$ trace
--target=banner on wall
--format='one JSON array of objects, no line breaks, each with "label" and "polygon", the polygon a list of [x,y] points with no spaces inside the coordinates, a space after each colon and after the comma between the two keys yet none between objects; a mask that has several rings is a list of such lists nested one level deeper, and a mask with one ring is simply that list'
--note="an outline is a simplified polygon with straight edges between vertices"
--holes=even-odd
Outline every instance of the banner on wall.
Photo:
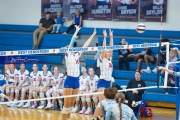
[{"label": "banner on wall", "polygon": [[42,17],[45,17],[45,13],[47,12],[51,12],[51,17],[55,19],[56,17],[57,19],[57,12],[62,12],[63,8],[62,10],[63,7],[62,0],[42,0],[41,3],[41,13]]},{"label": "banner on wall", "polygon": [[111,6],[112,1],[110,0],[88,0],[88,9],[89,7],[88,16],[88,20],[112,20],[112,7],[111,9],[112,4]]},{"label": "banner on wall", "polygon": [[162,16],[162,21],[164,22],[166,21],[167,5],[167,0],[140,0],[140,21],[145,21],[156,22],[160,22],[161,20],[161,14]]},{"label": "banner on wall", "polygon": [[118,21],[138,21],[138,14],[139,4],[139,0],[113,0],[112,6],[114,7],[112,7],[113,11],[113,20]]}]

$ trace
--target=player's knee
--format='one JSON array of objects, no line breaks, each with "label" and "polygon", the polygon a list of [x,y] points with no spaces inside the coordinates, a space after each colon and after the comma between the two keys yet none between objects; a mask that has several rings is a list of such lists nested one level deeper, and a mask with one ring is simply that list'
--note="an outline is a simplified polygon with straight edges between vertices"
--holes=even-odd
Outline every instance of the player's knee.
[{"label": "player's knee", "polygon": [[97,97],[93,97],[93,101],[96,102],[98,102],[98,98]]},{"label": "player's knee", "polygon": [[22,88],[22,93],[25,93],[26,91],[26,89],[24,88]]},{"label": "player's knee", "polygon": [[30,88],[29,93],[33,93],[33,89],[31,89]]},{"label": "player's knee", "polygon": [[15,92],[17,94],[19,94],[19,89],[16,89]]},{"label": "player's knee", "polygon": [[44,96],[45,98],[44,93],[40,93],[40,98],[44,98]]},{"label": "player's knee", "polygon": [[68,114],[69,110],[69,108],[63,107],[62,112],[62,114]]},{"label": "player's knee", "polygon": [[33,92],[33,97],[37,97],[37,92]]},{"label": "player's knee", "polygon": [[1,91],[3,94],[5,90],[4,89],[3,87],[1,90]]},{"label": "player's knee", "polygon": [[86,98],[82,97],[81,100],[83,102],[85,102]]},{"label": "player's knee", "polygon": [[46,93],[46,96],[50,96],[50,92],[48,90]]},{"label": "player's knee", "polygon": [[15,89],[14,91],[14,88],[11,88],[11,93],[14,93]]},{"label": "player's knee", "polygon": [[78,100],[80,99],[78,95],[76,98],[76,101],[80,101]]},{"label": "player's knee", "polygon": [[86,102],[91,102],[91,99],[90,98],[86,98]]},{"label": "player's knee", "polygon": [[6,93],[9,93],[10,91],[10,89],[8,88],[6,88]]}]

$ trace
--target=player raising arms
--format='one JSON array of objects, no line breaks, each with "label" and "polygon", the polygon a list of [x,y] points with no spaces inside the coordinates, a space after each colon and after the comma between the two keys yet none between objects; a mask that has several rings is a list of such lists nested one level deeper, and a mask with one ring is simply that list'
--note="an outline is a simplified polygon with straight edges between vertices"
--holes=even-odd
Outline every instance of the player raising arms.
[{"label": "player raising arms", "polygon": [[[28,99],[32,99],[33,97],[36,98],[37,96],[37,95],[36,91],[35,91],[38,86],[39,81],[38,80],[38,76],[39,78],[40,71],[38,71],[38,66],[35,62],[32,67],[33,70],[30,74],[30,82],[29,91],[29,95]],[[30,101],[28,101],[23,107],[23,108],[27,108],[31,107]],[[36,105],[36,101],[35,100],[32,106],[35,105]]]},{"label": "player raising arms", "polygon": [[[13,101],[14,97],[14,92],[18,81],[17,72],[18,72],[17,69],[14,68],[14,64],[11,64],[9,65],[10,69],[6,71],[6,84],[2,86],[2,92],[3,94],[6,89],[6,95],[12,99]],[[3,96],[2,98],[1,98],[3,102],[4,100]],[[6,105],[8,106],[12,105],[10,104]]]},{"label": "player raising arms", "polygon": [[[21,100],[24,100],[25,98],[26,91],[29,89],[29,85],[28,87],[29,83],[28,79],[29,77],[29,71],[25,69],[25,65],[26,64],[22,63],[20,65],[20,70],[19,70],[17,75],[18,77],[18,84],[15,90],[15,97],[14,101],[17,101],[19,97],[19,93],[21,90]],[[16,103],[10,105],[13,106],[21,107],[25,104],[22,102],[18,103],[20,104]]]},{"label": "player raising arms", "polygon": [[[40,84],[41,84],[39,93],[40,97],[41,98],[45,98],[45,93],[50,89],[51,85],[52,74],[49,70],[48,72],[48,68],[47,64],[44,64],[42,68],[43,70],[44,71],[40,71],[39,80]],[[45,102],[46,101],[42,100],[40,106],[39,105],[38,109],[43,109],[45,106]]]},{"label": "player raising arms", "polygon": [[[98,92],[104,92],[105,87],[106,88],[110,88],[110,82],[112,78],[113,65],[112,64],[112,56],[113,50],[104,50],[101,52],[100,61],[100,72],[101,70],[100,80],[98,82],[97,89],[98,87]],[[92,119],[96,120],[99,115],[100,117],[101,113],[100,107],[96,107],[95,113],[94,114],[94,118]],[[109,29],[110,34],[109,32],[110,38],[110,46],[113,46],[113,32],[110,30]],[[104,39],[103,44],[103,46],[106,46],[106,39],[107,35],[106,30],[103,30]],[[105,99],[105,96],[102,94],[100,94],[99,97],[99,101],[101,101]]]},{"label": "player raising arms", "polygon": [[[82,52],[67,52],[65,56],[66,62],[67,73],[67,77],[64,83],[64,96],[69,95],[78,94],[79,82],[79,77],[80,73],[79,68],[80,65],[79,60],[80,56],[84,53]],[[64,104],[62,112],[62,120],[68,120],[70,116],[70,114],[72,110],[72,108],[76,99],[76,97],[72,97],[74,98],[64,98]],[[68,47],[70,47],[69,48],[73,46],[76,39],[76,35],[77,35],[80,29],[80,27],[79,26],[75,26],[76,28],[76,30],[74,34]],[[96,29],[94,29],[94,31],[92,35],[90,37],[85,43],[83,46],[84,47],[88,47],[90,43],[96,34]]]},{"label": "player raising arms", "polygon": [[[52,94],[53,97],[60,97],[58,96],[63,95],[63,88],[62,90],[63,86],[63,82],[64,78],[63,80],[64,75],[61,73],[59,73],[59,69],[56,65],[54,68],[54,75],[52,77],[52,88],[47,91],[46,94],[47,98],[50,98]],[[56,101],[56,99],[53,99],[51,104],[51,99],[48,99],[48,103],[45,109],[46,110],[50,109],[54,109],[54,105]],[[59,104],[60,104],[63,102],[59,100]]]}]

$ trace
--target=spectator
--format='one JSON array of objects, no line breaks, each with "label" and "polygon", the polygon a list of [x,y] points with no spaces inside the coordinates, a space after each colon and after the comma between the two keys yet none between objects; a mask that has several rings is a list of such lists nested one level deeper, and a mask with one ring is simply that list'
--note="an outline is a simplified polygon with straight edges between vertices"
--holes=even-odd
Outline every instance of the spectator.
[{"label": "spectator", "polygon": [[[160,63],[162,64],[166,62],[166,45],[162,46],[159,52],[160,52]],[[156,66],[158,66],[158,53],[155,58],[153,57],[151,57],[153,56],[146,58],[152,62],[156,63]],[[161,43],[165,42],[169,42],[169,39],[165,38],[161,40]],[[152,72],[157,73],[157,68],[155,67],[152,71]],[[146,61],[146,65],[148,65],[148,61]],[[146,72],[150,72],[148,71],[143,71]]]},{"label": "spectator", "polygon": [[137,120],[136,116],[134,114],[133,110],[128,106],[124,104],[123,104],[125,100],[125,95],[122,93],[117,93],[115,97],[115,99],[117,103],[112,105],[108,108],[108,110],[106,114],[105,120],[112,120],[110,119],[117,120],[125,120],[123,119],[128,120]]},{"label": "spectator", "polygon": [[[33,34],[33,38],[34,44],[32,49],[38,49],[38,48],[40,44],[44,34],[49,33],[52,29],[52,28],[55,23],[54,19],[51,18],[51,13],[49,12],[47,12],[45,18],[41,18],[40,22],[39,23],[39,28],[35,30]],[[38,39],[37,37],[38,35]]]},{"label": "spectator", "polygon": [[177,52],[178,56],[178,60],[176,61],[179,61],[180,59],[180,52],[178,48],[176,47],[171,49],[174,50]]},{"label": "spectator", "polygon": [[[119,69],[122,70],[123,64],[124,61],[127,70],[129,70],[129,62],[130,58],[127,56],[132,53],[132,49],[130,48],[128,49],[119,49],[118,51],[120,59],[119,60]],[[120,40],[120,45],[128,45],[128,44],[124,38],[122,38],[121,42]]]},{"label": "spectator", "polygon": [[[131,91],[127,91],[126,94],[126,98],[128,101],[128,106],[131,107],[136,107],[138,104],[135,102],[142,100],[142,94],[143,94],[145,90],[144,89],[140,90],[135,90],[135,89]],[[136,71],[135,74],[135,80],[130,80],[127,86],[127,89],[138,88],[142,87],[146,87],[146,85],[144,81],[140,79],[141,77],[141,73],[138,71]]]},{"label": "spectator", "polygon": [[[75,28],[74,24],[75,25],[80,26],[82,25],[82,15],[80,14],[80,10],[78,9],[76,9],[75,15],[71,25],[69,27],[66,31],[67,32],[62,33],[64,34],[68,34],[71,30]],[[78,38],[78,36],[75,37]]]},{"label": "spectator", "polygon": [[[145,56],[150,56],[151,58],[150,54],[151,56],[151,49],[149,48],[145,48],[140,52],[142,53],[138,53],[136,56],[136,61],[138,62],[137,66],[137,70],[135,71],[140,71],[141,63],[144,61],[146,60],[144,60]],[[150,70],[150,68],[148,65],[147,70]]]},{"label": "spectator", "polygon": [[53,29],[51,33],[55,33],[55,27],[56,29],[56,33],[59,33],[60,28],[62,25],[64,21],[61,15],[63,13],[59,12],[58,11],[57,16],[56,20],[55,18],[56,24],[53,25]]}]

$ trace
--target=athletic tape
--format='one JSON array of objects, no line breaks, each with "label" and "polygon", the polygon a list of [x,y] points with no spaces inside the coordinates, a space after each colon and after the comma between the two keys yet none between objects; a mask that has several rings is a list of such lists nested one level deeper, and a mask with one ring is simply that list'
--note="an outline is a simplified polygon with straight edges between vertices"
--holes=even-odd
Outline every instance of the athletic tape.
[{"label": "athletic tape", "polygon": [[[26,100],[22,100],[14,102],[15,101],[7,102],[0,102],[0,104],[6,104],[20,102],[24,102],[33,101],[31,102],[35,101],[38,101],[52,99],[67,98],[81,96],[86,96],[95,95],[104,94],[104,92],[97,92],[93,93],[81,94],[71,95],[56,97],[44,98],[34,99]],[[158,88],[158,86],[150,86],[152,87],[143,87],[130,89],[122,90],[118,90],[118,92],[128,91],[137,90],[147,89]],[[178,89],[178,87],[174,87],[164,86],[159,86],[161,88],[173,88]]]},{"label": "athletic tape", "polygon": [[64,47],[56,49],[45,49],[31,50],[27,50],[11,51],[2,51],[0,52],[0,56],[8,56],[21,55],[25,55],[40,54],[44,54],[59,53],[73,52],[86,51],[91,51],[106,50],[115,50],[122,49],[137,48],[153,47],[158,47],[159,45],[159,43],[146,43],[142,44],[137,44],[125,45],[121,45],[105,46],[92,47],[88,47],[82,48],[84,47],[67,48]]}]

